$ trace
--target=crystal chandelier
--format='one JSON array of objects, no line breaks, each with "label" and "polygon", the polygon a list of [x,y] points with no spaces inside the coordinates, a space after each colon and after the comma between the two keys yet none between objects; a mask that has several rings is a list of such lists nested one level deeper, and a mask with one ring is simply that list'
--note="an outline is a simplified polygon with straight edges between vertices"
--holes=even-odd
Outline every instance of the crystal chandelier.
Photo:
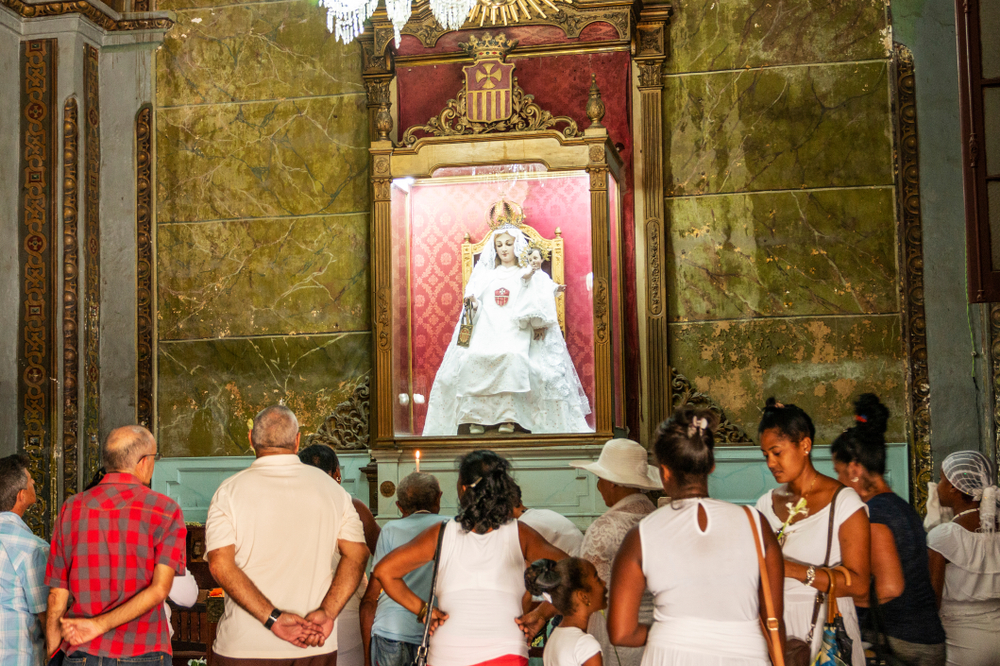
[{"label": "crystal chandelier", "polygon": [[[460,29],[468,19],[477,19],[481,28],[487,20],[494,26],[499,18],[505,24],[533,18],[532,10],[545,19],[546,15],[538,0],[430,0],[430,9],[433,16],[444,29],[450,31]],[[335,34],[337,39],[346,44],[353,40],[364,31],[364,22],[370,18],[377,7],[379,0],[319,0],[321,6],[327,8],[327,25],[330,32]],[[395,39],[398,48],[402,29],[411,17],[411,0],[385,0],[387,14],[394,27]],[[559,11],[552,0],[540,0],[553,10]],[[572,0],[555,0],[571,4]]]}]

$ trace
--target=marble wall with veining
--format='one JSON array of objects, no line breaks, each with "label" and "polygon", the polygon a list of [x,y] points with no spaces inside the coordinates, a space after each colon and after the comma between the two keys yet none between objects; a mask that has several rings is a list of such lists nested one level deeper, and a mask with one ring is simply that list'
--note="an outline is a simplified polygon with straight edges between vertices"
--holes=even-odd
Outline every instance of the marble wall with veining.
[{"label": "marble wall with veining", "polygon": [[861,392],[876,391],[893,412],[888,435],[891,441],[904,440],[905,378],[898,283],[892,131],[890,43],[886,3],[881,0],[678,0],[671,22],[671,54],[664,71],[665,207],[670,232],[668,263],[671,363],[699,389],[714,397],[734,422],[755,438],[760,406],[769,395],[804,407],[815,419],[821,447],[852,423],[851,401]]},{"label": "marble wall with veining", "polygon": [[178,22],[157,53],[155,115],[156,130],[157,378],[157,425],[161,451],[170,456],[238,455],[247,451],[247,421],[264,406],[282,401],[297,413],[304,433],[312,433],[371,365],[368,258],[369,191],[367,114],[358,44],[343,46],[327,31],[325,9],[301,0],[238,2],[223,0],[157,0],[157,9],[175,11]]}]

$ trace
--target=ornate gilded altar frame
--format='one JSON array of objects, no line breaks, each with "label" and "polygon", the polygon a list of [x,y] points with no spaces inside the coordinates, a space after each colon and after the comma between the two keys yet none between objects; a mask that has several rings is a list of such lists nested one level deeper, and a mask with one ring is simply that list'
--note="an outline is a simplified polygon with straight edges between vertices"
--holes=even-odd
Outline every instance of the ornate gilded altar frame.
[{"label": "ornate gilded altar frame", "polygon": [[[619,204],[610,200],[609,174],[621,183],[623,163],[607,132],[598,122],[583,132],[562,132],[552,129],[496,134],[421,137],[408,145],[395,146],[384,131],[383,137],[371,143],[371,179],[373,186],[373,209],[371,229],[374,385],[372,395],[372,447],[382,449],[430,448],[437,446],[503,447],[533,445],[574,445],[601,444],[614,435],[614,397],[612,289],[621,289],[621,285],[612,284],[610,206]],[[594,398],[595,432],[582,434],[428,437],[396,436],[393,420],[392,354],[393,348],[391,194],[393,178],[428,178],[441,167],[463,167],[527,163],[543,164],[549,172],[587,172],[590,180],[595,358],[595,391]]]}]

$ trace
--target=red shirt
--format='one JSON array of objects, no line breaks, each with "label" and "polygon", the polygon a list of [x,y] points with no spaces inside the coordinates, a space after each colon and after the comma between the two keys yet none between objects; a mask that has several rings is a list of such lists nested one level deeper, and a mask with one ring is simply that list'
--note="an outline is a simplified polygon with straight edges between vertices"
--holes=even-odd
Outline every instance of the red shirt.
[{"label": "red shirt", "polygon": [[[150,585],[156,564],[168,565],[178,574],[183,574],[185,567],[185,528],[180,508],[173,500],[148,488],[129,473],[110,473],[92,490],[74,495],[64,503],[53,535],[46,582],[49,586],[70,590],[71,598],[66,617],[95,617],[123,604]],[[143,615],[108,632],[90,642],[71,648],[64,643],[67,654],[78,650],[92,655],[114,658],[126,658],[154,652],[172,653],[166,617],[162,604],[157,604]]]}]

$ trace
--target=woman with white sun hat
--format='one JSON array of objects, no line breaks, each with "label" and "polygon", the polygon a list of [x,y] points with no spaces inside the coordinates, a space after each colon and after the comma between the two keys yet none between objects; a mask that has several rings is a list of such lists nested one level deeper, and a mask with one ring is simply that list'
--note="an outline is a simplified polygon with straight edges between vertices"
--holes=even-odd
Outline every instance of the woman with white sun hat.
[{"label": "woman with white sun hat", "polygon": [[[606,585],[610,583],[612,564],[628,531],[657,508],[644,492],[663,489],[656,467],[648,465],[648,451],[637,442],[627,439],[612,439],[605,444],[597,461],[578,460],[568,463],[572,467],[589,471],[598,478],[597,488],[609,509],[586,530],[579,556],[591,562]],[[624,648],[612,646],[607,635],[605,615],[601,612],[592,614],[587,631],[601,643],[605,666],[639,666],[644,648]],[[640,607],[639,622],[652,623],[653,603],[652,598],[647,591]]]}]

